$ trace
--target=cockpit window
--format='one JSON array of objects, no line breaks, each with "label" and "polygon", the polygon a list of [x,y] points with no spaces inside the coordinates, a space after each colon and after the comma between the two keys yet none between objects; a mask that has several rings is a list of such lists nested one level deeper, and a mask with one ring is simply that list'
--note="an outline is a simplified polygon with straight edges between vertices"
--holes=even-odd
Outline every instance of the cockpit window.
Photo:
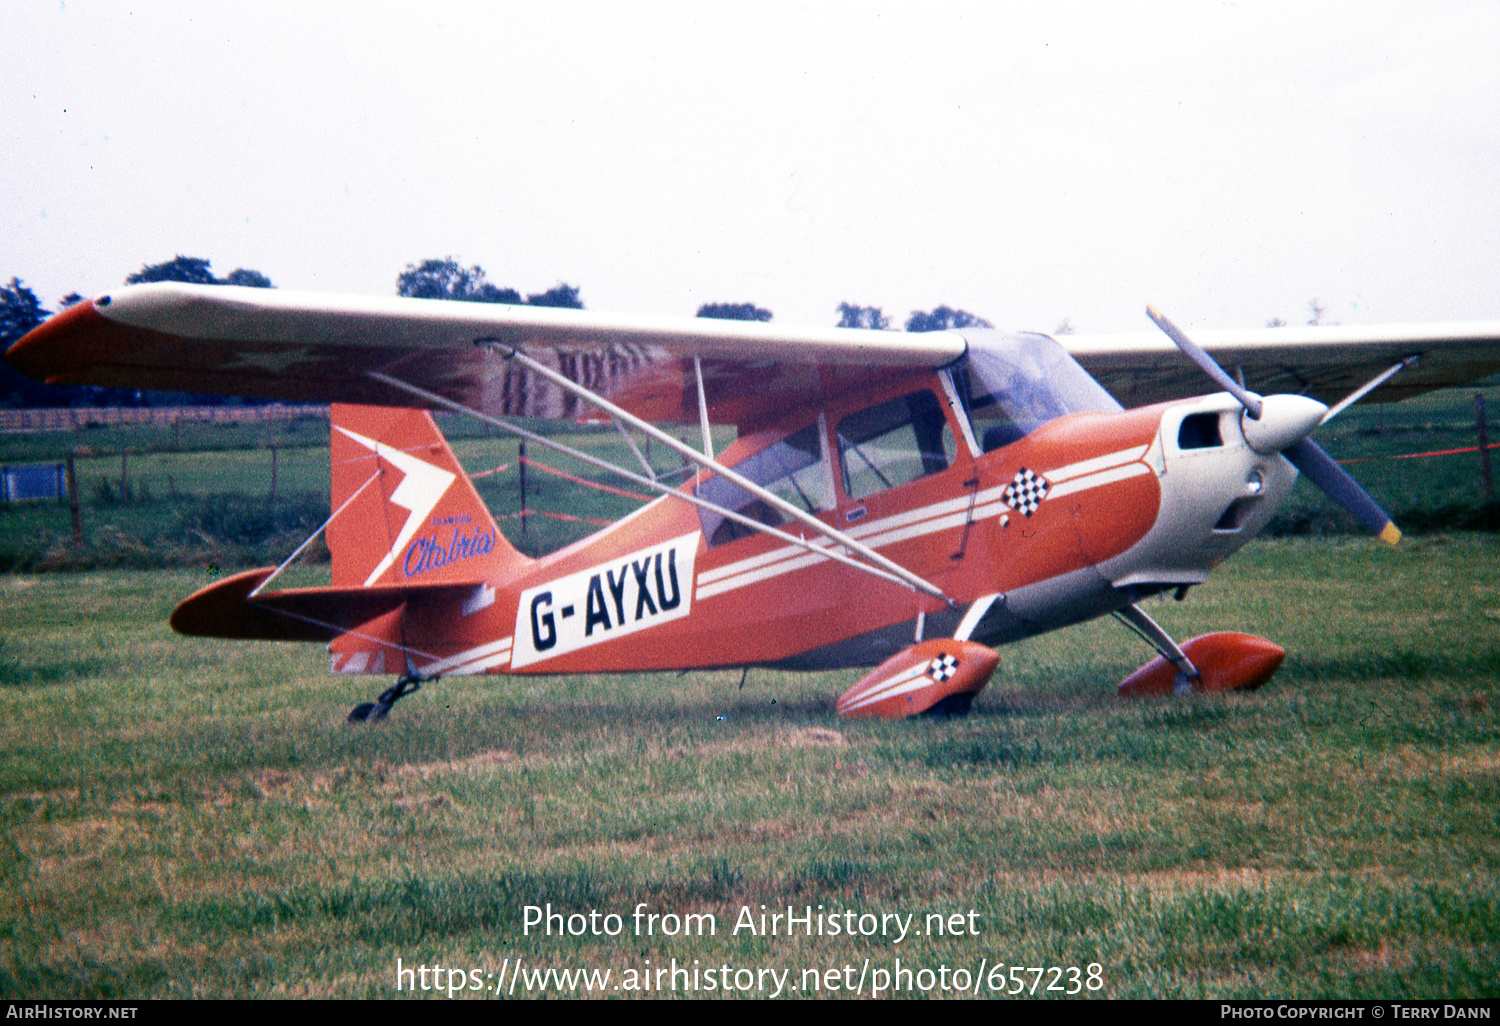
[{"label": "cockpit window", "polygon": [[[834,501],[821,432],[818,424],[813,424],[735,464],[733,469],[746,478],[792,504],[811,512],[832,509]],[[716,504],[769,526],[779,526],[789,519],[783,512],[722,477],[713,477],[702,483],[696,491],[699,496]],[[756,533],[752,527],[700,507],[699,511],[705,537],[711,547]]]},{"label": "cockpit window", "polygon": [[1066,414],[1088,411],[1117,412],[1123,408],[1075,362],[1061,346],[1047,336],[993,332],[965,332],[971,346],[968,358],[952,372],[954,384],[982,449],[987,453],[1019,440],[1043,424]]},{"label": "cockpit window", "polygon": [[956,456],[956,440],[936,396],[930,391],[921,391],[865,409],[842,418],[837,426],[846,493],[855,500],[945,470]]}]

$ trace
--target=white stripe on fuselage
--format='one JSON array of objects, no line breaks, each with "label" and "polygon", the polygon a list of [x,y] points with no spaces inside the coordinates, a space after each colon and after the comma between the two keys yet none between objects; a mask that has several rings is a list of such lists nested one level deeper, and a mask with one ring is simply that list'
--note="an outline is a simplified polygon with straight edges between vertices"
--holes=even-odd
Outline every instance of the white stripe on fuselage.
[{"label": "white stripe on fuselage", "polygon": [[[965,525],[972,501],[974,523],[1012,510],[1001,498],[1008,485],[987,489],[974,496],[964,495],[849,528],[846,533],[876,549],[933,533]],[[699,600],[725,593],[829,560],[798,546],[787,545],[700,573],[697,578],[696,596]],[[1063,466],[1041,475],[1054,484],[1043,500],[1087,490],[1150,471],[1148,466],[1140,461],[1150,447],[1139,446]],[[810,542],[815,548],[827,548],[833,543],[821,538]]]},{"label": "white stripe on fuselage", "polygon": [[[513,637],[508,637],[472,648],[421,667],[422,673],[432,675],[459,675],[475,673],[509,661],[512,647]],[[470,665],[482,663],[482,666]]]},{"label": "white stripe on fuselage", "polygon": [[1055,484],[1081,476],[1094,473],[1123,464],[1141,460],[1150,446],[1141,446],[1064,466],[1043,475],[1051,482]]},{"label": "white stripe on fuselage", "polygon": [[1056,486],[1049,493],[1047,498],[1055,498],[1109,484],[1143,474],[1151,473],[1151,468],[1140,461],[1102,471],[1074,478]]},{"label": "white stripe on fuselage", "polygon": [[878,701],[914,691],[920,688],[935,683],[925,675],[931,661],[923,661],[895,675],[838,710],[843,715]]},{"label": "white stripe on fuselage", "polygon": [[[874,547],[881,547],[961,526],[968,520],[971,501],[975,523],[1011,509],[1001,498],[1003,487],[943,501],[857,526],[848,533]],[[827,556],[790,545],[697,574],[697,598],[701,599],[728,592],[829,560]],[[1149,471],[1146,465],[1138,462],[1146,448],[1136,448],[1069,465],[1044,475],[1049,481],[1064,482],[1050,489],[1047,498],[1093,488]],[[508,637],[479,645],[421,667],[423,674],[451,676],[476,674],[511,663],[514,637]],[[913,682],[913,677],[927,667],[925,662],[888,680],[875,695],[863,696],[854,707],[916,687],[927,681]],[[815,548],[827,548],[833,543],[821,537],[810,542]]]}]

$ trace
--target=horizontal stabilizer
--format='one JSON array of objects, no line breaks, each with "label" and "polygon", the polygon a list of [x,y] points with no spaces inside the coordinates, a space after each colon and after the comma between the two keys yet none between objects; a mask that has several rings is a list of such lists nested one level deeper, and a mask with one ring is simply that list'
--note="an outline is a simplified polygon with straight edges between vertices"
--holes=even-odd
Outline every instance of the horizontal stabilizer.
[{"label": "horizontal stabilizer", "polygon": [[274,568],[262,568],[231,576],[199,590],[177,606],[169,621],[173,629],[184,635],[244,640],[331,641],[343,633],[399,608],[403,603],[418,597],[436,598],[448,592],[455,600],[472,591],[480,582],[362,587],[314,587],[266,592],[251,598],[251,593],[273,574]]}]

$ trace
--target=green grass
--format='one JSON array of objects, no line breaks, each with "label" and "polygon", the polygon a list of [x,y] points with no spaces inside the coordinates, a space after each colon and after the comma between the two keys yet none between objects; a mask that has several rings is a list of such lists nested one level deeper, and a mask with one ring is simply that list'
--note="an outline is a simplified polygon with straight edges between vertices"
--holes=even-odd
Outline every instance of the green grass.
[{"label": "green grass", "polygon": [[[556,678],[451,678],[422,689],[378,727],[349,728],[343,714],[383,685],[377,678],[331,678],[316,646],[217,643],[174,637],[163,624],[172,603],[207,578],[200,570],[0,577],[0,994],[7,997],[394,996],[396,961],[499,973],[506,957],[539,967],[629,970],[689,963],[792,972],[869,965],[874,969],[1004,966],[1102,966],[1102,995],[1117,997],[1495,996],[1500,972],[1500,590],[1500,542],[1488,536],[1432,536],[1389,550],[1363,540],[1289,540],[1255,543],[1181,603],[1152,604],[1150,613],[1180,637],[1217,629],[1249,630],[1280,641],[1291,653],[1278,678],[1256,695],[1119,703],[1112,685],[1152,654],[1114,623],[1092,623],[1002,650],[1002,667],[968,719],[887,723],[837,721],[831,703],[859,674],[730,673]],[[742,906],[904,914],[975,914],[978,937],[764,937],[730,933]],[[525,935],[523,907],[551,903],[555,911],[620,913],[622,937]],[[648,912],[716,915],[715,937],[634,937],[629,913],[642,903]]]},{"label": "green grass", "polygon": [[[1486,498],[1478,452],[1416,459],[1396,459],[1391,457],[1478,446],[1474,394],[1484,395],[1489,442],[1500,444],[1500,387],[1490,385],[1433,392],[1398,404],[1352,407],[1316,432],[1314,439],[1338,460],[1358,460],[1345,466],[1406,532],[1418,533],[1460,529],[1500,530],[1500,509],[1485,510]],[[1270,533],[1283,535],[1360,533],[1353,519],[1305,480],[1299,480],[1292,495],[1270,524]],[[1495,475],[1500,477],[1500,449],[1491,452]]]},{"label": "green grass", "polygon": [[[1152,604],[1150,613],[1179,638],[1218,629],[1249,630],[1287,646],[1289,662],[1260,694],[1120,704],[1112,686],[1152,655],[1112,621],[1085,625],[1002,650],[1001,668],[969,719],[891,724],[837,721],[832,700],[860,674],[707,673],[559,678],[452,678],[423,689],[377,728],[349,728],[343,715],[389,681],[331,677],[316,646],[217,643],[173,636],[164,623],[174,603],[224,569],[275,562],[327,515],[326,424],[102,431],[0,438],[0,461],[58,458],[79,444],[86,545],[75,549],[66,507],[37,503],[0,508],[0,568],[87,572],[0,575],[0,989],[3,997],[393,996],[396,961],[499,972],[508,957],[539,967],[633,971],[683,962],[786,971],[871,967],[1099,966],[1106,997],[1492,996],[1500,989],[1499,538],[1433,533],[1389,550],[1355,535],[1253,543],[1181,603]],[[1472,390],[1348,413],[1318,434],[1337,458],[1473,445]],[[1475,455],[1350,466],[1404,525],[1440,527],[1484,503]],[[914,914],[974,912],[978,937],[761,937],[729,932],[743,907]],[[498,515],[517,509],[516,442],[444,423],[469,470],[513,464],[477,486]],[[638,503],[532,472],[529,507],[613,520]],[[523,907],[548,903],[562,911],[624,915],[625,936],[546,937],[522,932]],[[649,912],[717,915],[719,934],[695,939],[632,935],[629,914],[640,904]],[[1287,532],[1346,532],[1342,515],[1301,484],[1280,521]],[[501,526],[527,552],[549,551],[593,529],[538,517]],[[630,466],[634,460],[612,431],[573,431],[567,440]],[[533,448],[532,457],[581,477],[600,476],[572,460]],[[278,495],[270,503],[270,446],[277,447]]]}]

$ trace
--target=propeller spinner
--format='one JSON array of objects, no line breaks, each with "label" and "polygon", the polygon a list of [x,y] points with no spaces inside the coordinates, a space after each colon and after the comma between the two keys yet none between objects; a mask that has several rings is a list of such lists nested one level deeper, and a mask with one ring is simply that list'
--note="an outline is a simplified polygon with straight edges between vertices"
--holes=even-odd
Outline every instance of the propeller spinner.
[{"label": "propeller spinner", "polygon": [[1307,436],[1326,418],[1327,406],[1304,396],[1288,395],[1257,396],[1235,380],[1216,361],[1157,310],[1148,305],[1147,314],[1190,360],[1243,406],[1242,424],[1247,442],[1261,454],[1280,453],[1320,489],[1386,543],[1395,545],[1402,533],[1370,495],[1319,446]]}]

